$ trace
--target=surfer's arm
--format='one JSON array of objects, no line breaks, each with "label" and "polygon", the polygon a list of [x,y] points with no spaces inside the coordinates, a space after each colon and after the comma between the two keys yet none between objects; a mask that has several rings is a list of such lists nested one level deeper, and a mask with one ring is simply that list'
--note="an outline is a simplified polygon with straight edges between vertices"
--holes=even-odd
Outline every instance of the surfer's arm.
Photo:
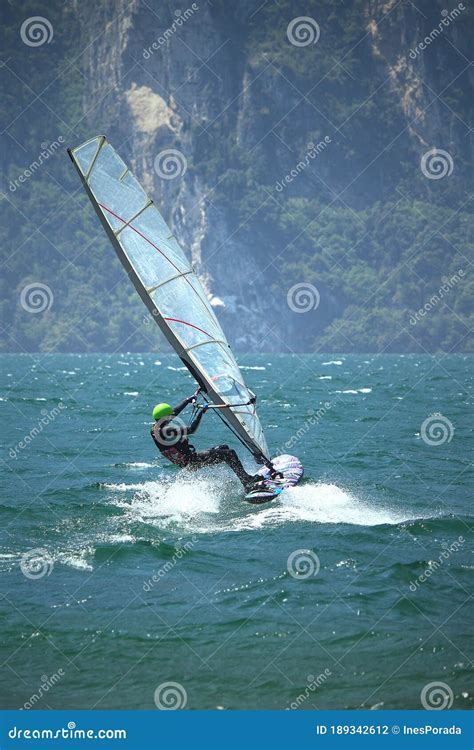
[{"label": "surfer's arm", "polygon": [[173,409],[173,413],[175,417],[176,416],[179,415],[187,405],[195,401],[200,390],[200,388],[198,388],[196,392],[191,396],[186,398],[181,402]]},{"label": "surfer's arm", "polygon": [[208,407],[207,403],[206,405],[201,407],[195,417],[190,424],[187,429],[187,435],[192,434],[196,432],[200,424],[202,418],[204,414]]},{"label": "surfer's arm", "polygon": [[180,414],[184,409],[187,405],[191,403],[194,397],[195,396],[192,396],[185,399],[181,402],[175,407],[173,408],[173,412],[174,416],[176,416]]}]

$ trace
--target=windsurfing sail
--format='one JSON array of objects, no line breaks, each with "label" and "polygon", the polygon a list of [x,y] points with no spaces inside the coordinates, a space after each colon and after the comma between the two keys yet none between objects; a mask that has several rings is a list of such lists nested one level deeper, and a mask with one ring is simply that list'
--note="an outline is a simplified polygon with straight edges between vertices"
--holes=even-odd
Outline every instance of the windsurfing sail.
[{"label": "windsurfing sail", "polygon": [[214,403],[220,416],[259,462],[269,461],[270,457],[260,421],[256,413],[255,400],[245,383],[232,352],[203,287],[190,263],[154,203],[104,136],[97,136],[68,151],[91,201],[120,259],[137,290],[161,330],[200,386],[207,399]]}]

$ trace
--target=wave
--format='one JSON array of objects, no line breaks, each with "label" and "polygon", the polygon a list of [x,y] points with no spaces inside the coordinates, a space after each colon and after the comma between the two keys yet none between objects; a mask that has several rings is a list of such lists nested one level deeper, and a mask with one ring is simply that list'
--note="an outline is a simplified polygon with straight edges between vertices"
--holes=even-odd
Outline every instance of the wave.
[{"label": "wave", "polygon": [[354,389],[338,390],[334,391],[334,393],[341,394],[352,394],[356,395],[359,393],[365,394],[373,392],[371,388],[367,388],[363,387],[365,388],[360,388],[356,390]]},{"label": "wave", "polygon": [[125,462],[123,463],[117,463],[113,464],[113,468],[124,468],[137,469],[156,468],[156,463],[140,462]]},{"label": "wave", "polygon": [[[33,547],[0,554],[0,571],[4,572],[21,571],[25,560],[32,551],[36,551],[40,565],[44,570],[43,575],[50,575],[57,566],[66,566],[79,571],[92,572],[96,565],[101,565],[112,560],[116,562],[137,555],[143,560],[144,554],[164,562],[175,559],[177,553],[181,548],[180,544],[169,543],[159,539],[153,540],[141,537],[125,532],[104,532],[84,543],[82,539],[71,540],[71,545],[67,547],[55,546],[56,542],[43,543],[41,547]],[[190,555],[192,551],[190,547],[185,547],[186,555]]]},{"label": "wave", "polygon": [[278,525],[289,522],[302,521],[323,524],[347,524],[361,526],[396,525],[411,518],[405,513],[388,508],[376,507],[372,504],[361,500],[342,488],[334,484],[316,483],[309,482],[289,489],[282,494],[279,502],[274,505],[265,506],[260,513],[245,519],[244,525],[248,528],[261,528],[267,525]]},{"label": "wave", "polygon": [[[181,474],[176,479],[172,480],[165,478],[160,482],[154,481],[148,481],[140,483],[124,483],[103,485],[107,490],[112,492],[110,503],[124,510],[130,521],[148,523],[165,529],[172,525],[177,524],[191,530],[195,528],[205,532],[209,524],[201,524],[200,519],[207,514],[217,514],[219,510],[219,484],[204,477],[185,477]],[[131,493],[131,498],[127,497],[127,493]]]},{"label": "wave", "polygon": [[166,529],[175,525],[185,533],[211,533],[231,531],[256,530],[297,522],[304,522],[324,524],[350,524],[360,526],[395,525],[416,520],[413,514],[363,501],[350,492],[334,484],[307,482],[284,491],[279,499],[268,504],[256,507],[243,502],[242,492],[239,482],[229,477],[224,469],[210,473],[201,472],[199,476],[188,476],[183,472],[173,479],[164,478],[162,482],[123,483],[103,485],[112,494],[109,502],[122,509],[132,520],[146,523]]},{"label": "wave", "polygon": [[[23,550],[4,550],[0,558],[0,571],[18,569],[23,555],[31,547],[45,548],[54,566],[67,566],[85,574],[109,560],[115,562],[135,555],[164,560],[172,558],[183,539],[196,536],[241,532],[246,534],[296,524],[341,525],[352,526],[351,535],[365,537],[364,528],[376,527],[401,530],[415,537],[438,535],[440,540],[465,533],[470,517],[440,516],[421,518],[401,509],[377,504],[373,500],[362,499],[352,492],[335,484],[306,481],[298,486],[285,490],[278,500],[262,506],[253,506],[244,502],[240,484],[225,468],[203,470],[198,476],[181,472],[173,477],[162,475],[161,480],[96,485],[103,497],[101,502],[88,506],[87,522],[72,535],[65,546],[56,538],[36,544],[32,542]],[[418,570],[427,566],[429,561],[420,556],[406,565],[393,567],[398,579],[405,581],[414,577]],[[339,561],[338,566],[355,568],[356,562],[349,557]],[[208,550],[196,548],[196,555],[209,554]],[[71,510],[82,509],[83,504],[72,503]]]},{"label": "wave", "polygon": [[52,544],[44,543],[40,546],[26,548],[22,551],[17,551],[10,553],[5,553],[0,556],[0,571],[5,573],[17,570],[21,572],[25,559],[28,559],[28,555],[32,550],[38,553],[39,567],[43,569],[43,573],[37,577],[49,576],[56,565],[62,565],[82,571],[93,571],[92,561],[94,550],[93,546],[79,547],[75,549],[54,549]]}]

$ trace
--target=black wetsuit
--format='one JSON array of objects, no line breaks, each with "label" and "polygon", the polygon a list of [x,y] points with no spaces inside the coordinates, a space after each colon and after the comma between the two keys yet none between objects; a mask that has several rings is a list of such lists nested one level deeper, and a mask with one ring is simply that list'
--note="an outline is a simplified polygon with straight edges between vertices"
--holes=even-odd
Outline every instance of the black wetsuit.
[{"label": "black wetsuit", "polygon": [[166,458],[181,467],[198,468],[222,463],[226,463],[235,473],[246,488],[253,484],[255,478],[246,472],[236,452],[227,445],[219,445],[204,451],[198,451],[189,443],[187,436],[196,432],[198,428],[204,413],[204,409],[200,409],[190,425],[186,427],[180,422],[173,423],[173,417],[177,417],[187,405],[192,402],[193,397],[188,397],[173,409],[173,415],[156,422],[151,429],[151,435],[157,447]]}]

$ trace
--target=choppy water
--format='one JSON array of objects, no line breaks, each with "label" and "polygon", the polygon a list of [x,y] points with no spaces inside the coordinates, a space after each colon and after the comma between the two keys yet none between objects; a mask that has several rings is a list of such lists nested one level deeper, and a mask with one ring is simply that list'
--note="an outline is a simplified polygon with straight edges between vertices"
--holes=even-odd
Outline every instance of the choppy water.
[{"label": "choppy water", "polygon": [[[28,702],[38,708],[153,708],[156,687],[174,681],[187,691],[187,708],[403,708],[420,708],[420,692],[427,683],[442,681],[453,692],[453,707],[466,708],[472,699],[469,590],[473,572],[468,530],[472,523],[469,466],[473,446],[472,415],[473,358],[461,356],[292,356],[254,355],[241,358],[249,385],[256,393],[269,444],[276,449],[293,437],[292,450],[305,464],[306,480],[271,505],[255,507],[243,503],[239,482],[225,468],[189,476],[159,461],[149,435],[150,409],[157,400],[177,401],[195,389],[173,355],[4,355],[0,397],[3,466],[1,512],[2,708],[18,708]],[[200,447],[233,439],[214,415],[207,415],[195,443]],[[301,565],[299,578],[293,576],[292,562]],[[437,413],[434,428],[424,420]],[[39,556],[38,568],[28,560]]]}]

